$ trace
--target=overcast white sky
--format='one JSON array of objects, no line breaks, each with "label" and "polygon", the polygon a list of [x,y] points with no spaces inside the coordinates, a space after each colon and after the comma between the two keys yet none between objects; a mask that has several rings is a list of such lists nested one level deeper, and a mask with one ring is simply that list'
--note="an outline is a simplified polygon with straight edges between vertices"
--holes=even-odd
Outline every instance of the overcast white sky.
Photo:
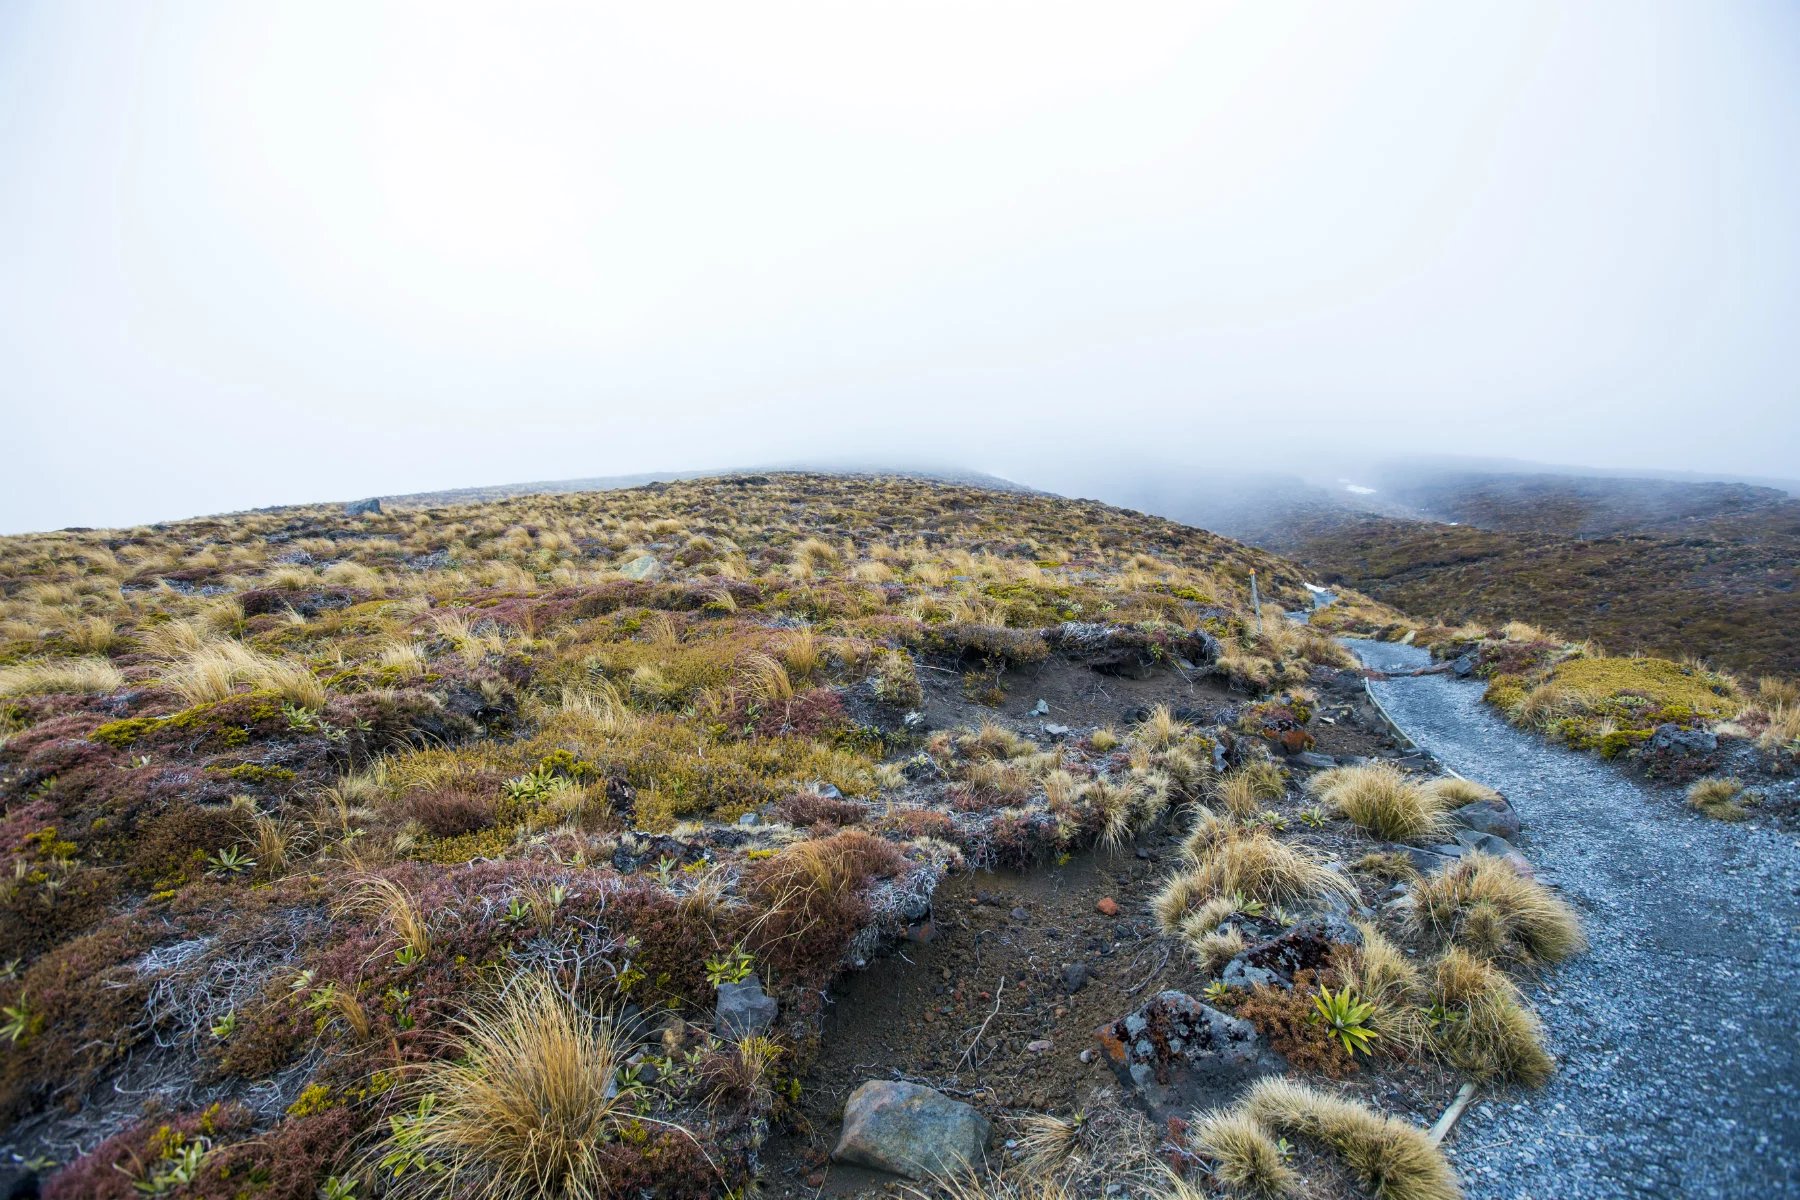
[{"label": "overcast white sky", "polygon": [[1053,487],[1077,466],[1154,459],[1198,472],[1317,451],[1461,450],[1559,461],[1795,476],[1800,439],[1800,5],[1785,3],[1085,3],[424,4],[9,1],[0,4],[0,530],[125,523],[260,505],[474,484],[851,455],[955,461]]}]

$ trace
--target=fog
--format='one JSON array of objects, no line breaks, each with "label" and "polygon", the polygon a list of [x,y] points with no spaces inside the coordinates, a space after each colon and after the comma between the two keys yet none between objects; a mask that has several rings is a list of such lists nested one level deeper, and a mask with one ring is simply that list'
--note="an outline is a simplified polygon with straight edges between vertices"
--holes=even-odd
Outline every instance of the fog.
[{"label": "fog", "polygon": [[1793,330],[1800,307],[1800,8],[1788,3],[1048,4],[645,4],[93,3],[0,4],[0,379],[6,445],[0,530],[122,524],[256,506],[526,480],[829,459],[952,462],[1055,490],[1094,490],[1131,475],[1191,476],[1408,453],[1471,453],[1614,467],[1791,477],[1800,428]]}]

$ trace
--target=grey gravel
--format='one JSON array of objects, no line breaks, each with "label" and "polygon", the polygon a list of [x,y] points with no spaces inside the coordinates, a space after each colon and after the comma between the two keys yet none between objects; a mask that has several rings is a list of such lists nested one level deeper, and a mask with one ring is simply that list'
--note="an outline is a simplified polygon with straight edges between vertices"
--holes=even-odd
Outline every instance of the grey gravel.
[{"label": "grey gravel", "polygon": [[[1529,824],[1521,844],[1542,879],[1558,887],[1582,912],[1593,948],[1530,988],[1560,1068],[1547,1088],[1483,1094],[1446,1146],[1471,1198],[1760,1197],[1800,1195],[1800,846],[1776,830],[1718,823],[1687,811],[1677,790],[1639,783],[1615,767],[1515,730],[1479,702],[1482,685],[1442,674],[1371,681],[1371,691],[1405,733],[1446,766],[1503,792]],[[1370,667],[1395,672],[1429,664],[1428,654],[1414,647],[1350,639],[1348,644]]]}]

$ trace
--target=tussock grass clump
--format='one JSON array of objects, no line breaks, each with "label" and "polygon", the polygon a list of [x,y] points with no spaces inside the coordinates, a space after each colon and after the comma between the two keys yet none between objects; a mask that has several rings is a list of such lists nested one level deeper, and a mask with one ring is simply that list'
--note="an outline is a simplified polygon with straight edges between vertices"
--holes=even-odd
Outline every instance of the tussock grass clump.
[{"label": "tussock grass clump", "polygon": [[1153,902],[1153,908],[1164,930],[1178,932],[1190,912],[1212,899],[1236,896],[1282,905],[1333,893],[1348,898],[1355,895],[1353,885],[1309,851],[1280,842],[1265,831],[1231,826],[1204,809],[1188,840],[1194,865],[1171,876]]},{"label": "tussock grass clump", "polygon": [[1687,790],[1687,801],[1692,808],[1713,819],[1732,821],[1745,820],[1749,815],[1748,810],[1738,801],[1744,791],[1743,782],[1735,777],[1710,776],[1697,781]]},{"label": "tussock grass clump", "polygon": [[1338,965],[1346,985],[1374,1009],[1367,1023],[1384,1046],[1412,1054],[1424,1048],[1429,1036],[1429,1025],[1420,1007],[1427,992],[1419,968],[1372,923],[1358,922],[1363,938],[1362,946],[1342,954]]},{"label": "tussock grass clump", "polygon": [[1456,776],[1443,776],[1429,781],[1423,785],[1424,790],[1437,801],[1439,807],[1447,810],[1482,801],[1491,801],[1499,799],[1499,793],[1493,789],[1472,780]]},{"label": "tussock grass clump", "polygon": [[371,876],[362,880],[339,907],[339,916],[359,914],[372,916],[389,929],[416,958],[422,960],[430,953],[432,940],[426,917],[414,897],[397,881],[381,876]]},{"label": "tussock grass clump", "polygon": [[108,694],[125,686],[126,680],[122,672],[106,659],[95,657],[28,662],[0,670],[0,696],[5,698],[59,693],[80,694]]},{"label": "tussock grass clump", "polygon": [[1768,724],[1758,738],[1758,743],[1762,748],[1773,750],[1780,749],[1793,750],[1800,747],[1800,703],[1782,703],[1770,709]]},{"label": "tussock grass clump", "polygon": [[991,720],[984,720],[976,730],[958,739],[958,747],[964,755],[973,760],[991,759],[1010,760],[1037,752],[1036,744]]},{"label": "tussock grass clump", "polygon": [[1167,705],[1160,704],[1153,707],[1146,718],[1133,727],[1131,734],[1132,740],[1149,747],[1159,749],[1167,748],[1181,741],[1189,733],[1189,725],[1175,718]]},{"label": "tussock grass clump", "polygon": [[1581,714],[1586,711],[1580,693],[1570,686],[1553,679],[1536,685],[1523,692],[1507,706],[1507,715],[1516,724],[1542,732],[1560,719]]},{"label": "tussock grass clump", "polygon": [[1285,771],[1277,764],[1267,759],[1252,761],[1236,768],[1220,778],[1215,788],[1215,794],[1222,805],[1234,816],[1240,819],[1247,819],[1261,810],[1267,802],[1281,799],[1285,793]]},{"label": "tussock grass clump", "polygon": [[1409,882],[1419,877],[1419,872],[1407,855],[1401,851],[1376,851],[1363,855],[1351,864],[1353,870],[1387,882],[1404,881]]},{"label": "tussock grass clump", "polygon": [[323,707],[328,697],[324,685],[302,664],[268,655],[234,641],[216,641],[203,644],[180,657],[162,682],[191,705],[220,701],[233,694],[242,685],[252,691],[265,692],[300,707],[315,709]]},{"label": "tussock grass clump", "polygon": [[1462,1194],[1448,1163],[1423,1130],[1348,1099],[1284,1078],[1267,1078],[1254,1085],[1240,1107],[1244,1115],[1264,1127],[1318,1140],[1334,1152],[1369,1191],[1380,1200],[1457,1200]]},{"label": "tussock grass clump", "polygon": [[1199,1115],[1188,1136],[1190,1148],[1213,1162],[1213,1176],[1234,1195],[1263,1198],[1295,1195],[1299,1184],[1298,1174],[1286,1164],[1282,1148],[1274,1137],[1254,1118],[1242,1111],[1214,1110]]},{"label": "tussock grass clump", "polygon": [[1206,808],[1198,808],[1195,813],[1194,824],[1182,842],[1182,852],[1185,858],[1192,862],[1198,862],[1207,856],[1217,845],[1240,837],[1243,833],[1243,828],[1230,819]]},{"label": "tussock grass clump", "polygon": [[636,1118],[632,1094],[615,1086],[623,1050],[615,1026],[575,1005],[543,977],[527,975],[490,1004],[474,1009],[457,1022],[455,1054],[427,1064],[407,1089],[423,1103],[400,1121],[395,1141],[434,1167],[400,1179],[400,1192],[420,1196],[477,1196],[487,1200],[599,1200],[609,1194],[604,1152]]},{"label": "tussock grass clump", "polygon": [[1448,948],[1435,966],[1431,991],[1440,1018],[1431,1030],[1431,1048],[1446,1061],[1477,1081],[1503,1079],[1534,1087],[1543,1085],[1554,1071],[1554,1061],[1544,1047],[1541,1023],[1523,1001],[1516,986],[1504,973],[1480,957],[1453,946]]},{"label": "tussock grass clump", "polygon": [[1074,1153],[1080,1144],[1081,1126],[1079,1120],[1068,1120],[1049,1113],[1036,1113],[1017,1118],[1016,1151],[1023,1165],[1033,1172],[1052,1170]]},{"label": "tussock grass clump", "polygon": [[1758,679],[1756,686],[1756,695],[1758,702],[1771,708],[1785,706],[1800,706],[1800,681],[1773,676],[1764,676]]},{"label": "tussock grass clump", "polygon": [[1519,873],[1512,863],[1493,855],[1469,854],[1436,876],[1422,880],[1414,887],[1414,923],[1420,932],[1491,958],[1515,958],[1523,961],[1560,962],[1586,949],[1586,940],[1574,910],[1542,884]]},{"label": "tussock grass clump", "polygon": [[1192,952],[1205,971],[1217,975],[1235,957],[1245,949],[1248,943],[1238,928],[1216,929],[1202,933],[1189,933],[1184,926],[1183,932],[1187,935]]},{"label": "tussock grass clump", "polygon": [[1363,829],[1386,840],[1407,842],[1442,835],[1445,825],[1438,796],[1389,764],[1379,763],[1334,768],[1314,775],[1307,787],[1326,804]]}]

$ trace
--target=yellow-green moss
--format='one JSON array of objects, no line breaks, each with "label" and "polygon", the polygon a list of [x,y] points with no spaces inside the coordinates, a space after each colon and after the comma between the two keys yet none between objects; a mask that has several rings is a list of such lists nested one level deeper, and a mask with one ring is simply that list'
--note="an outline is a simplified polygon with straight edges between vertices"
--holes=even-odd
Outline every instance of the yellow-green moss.
[{"label": "yellow-green moss", "polygon": [[1570,659],[1550,670],[1548,678],[1570,689],[1589,707],[1642,697],[1644,703],[1632,707],[1690,712],[1696,716],[1716,720],[1736,715],[1742,704],[1725,680],[1710,673],[1662,658],[1627,658],[1601,656]]}]

